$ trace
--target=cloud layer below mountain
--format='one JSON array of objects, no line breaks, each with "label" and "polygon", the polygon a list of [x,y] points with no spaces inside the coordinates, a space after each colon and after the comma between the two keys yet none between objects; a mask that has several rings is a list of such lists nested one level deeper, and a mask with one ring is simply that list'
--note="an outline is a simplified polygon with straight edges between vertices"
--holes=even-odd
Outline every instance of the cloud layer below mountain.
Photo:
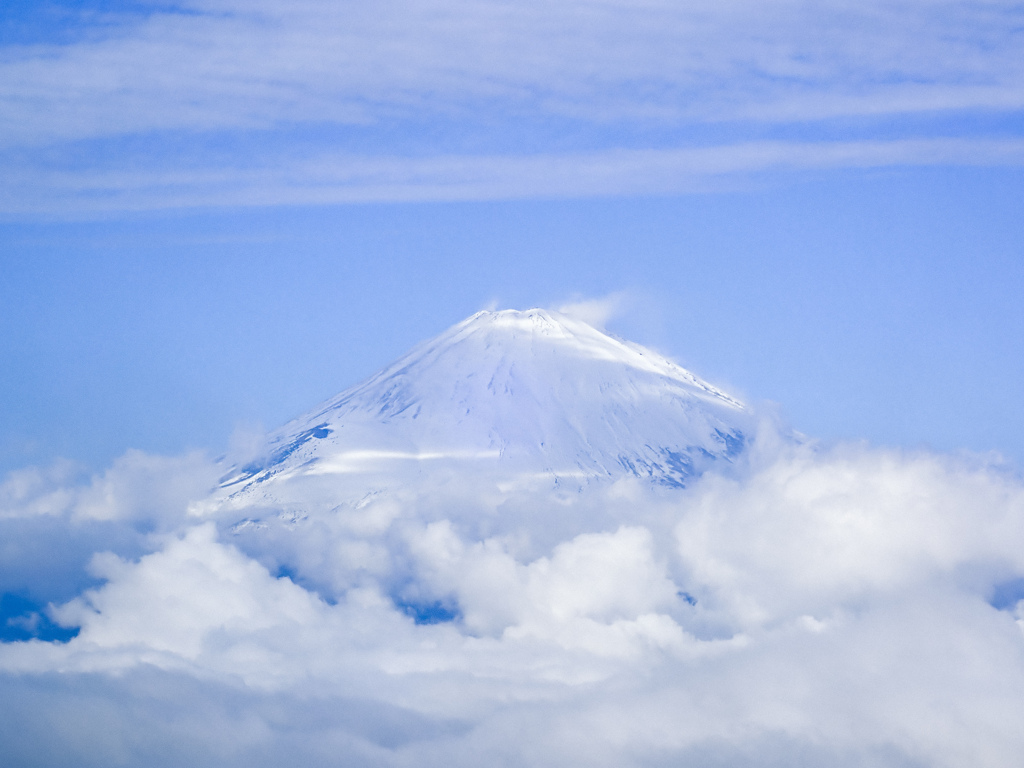
[{"label": "cloud layer below mountain", "polygon": [[[635,479],[588,486],[579,494],[526,489],[490,496],[474,486],[381,494],[330,518],[264,509],[262,520],[205,519],[196,499],[212,480],[212,466],[196,455],[173,460],[129,453],[102,476],[74,484],[61,469],[15,473],[3,485],[4,590],[33,589],[38,612],[9,617],[9,627],[41,621],[81,629],[69,642],[15,641],[0,645],[0,739],[17,763],[268,765],[289,762],[383,765],[730,765],[968,766],[1013,764],[1024,745],[1018,725],[1024,713],[1024,483],[1006,468],[982,459],[876,449],[861,445],[789,445],[766,425],[742,466],[706,476],[685,491],[649,488]],[[24,555],[49,549],[69,553],[81,572]]]}]

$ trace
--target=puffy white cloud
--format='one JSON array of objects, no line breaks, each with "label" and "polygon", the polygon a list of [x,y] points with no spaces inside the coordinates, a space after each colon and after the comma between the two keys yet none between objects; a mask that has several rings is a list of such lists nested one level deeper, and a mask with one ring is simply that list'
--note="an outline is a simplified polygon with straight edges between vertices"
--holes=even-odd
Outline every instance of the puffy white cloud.
[{"label": "puffy white cloud", "polygon": [[102,588],[90,591],[54,611],[55,618],[63,624],[82,627],[75,645],[94,645],[101,648],[132,646],[193,660],[202,652],[204,641],[217,631],[226,635],[254,633],[272,626],[309,624],[315,616],[320,600],[287,579],[273,579],[262,566],[233,549],[217,543],[212,522],[190,529],[157,552],[142,557],[137,563],[129,563],[109,553],[96,555],[90,569],[108,583]]},{"label": "puffy white cloud", "polygon": [[199,452],[177,457],[156,456],[130,450],[103,472],[90,477],[72,462],[58,461],[48,467],[23,469],[9,473],[0,486],[0,593],[17,595],[16,602],[28,611],[31,604],[37,613],[7,615],[6,610],[1,621],[22,622],[30,620],[51,601],[63,602],[98,581],[86,568],[95,551],[112,550],[126,557],[135,557],[163,543],[152,534],[180,529],[189,500],[206,497],[217,476],[216,466]]},{"label": "puffy white cloud", "polygon": [[199,451],[176,457],[158,456],[130,449],[102,473],[92,476],[87,484],[79,480],[81,470],[71,462],[59,460],[47,468],[32,467],[11,472],[0,486],[0,519],[32,517],[42,515],[69,515],[78,520],[147,522],[156,526],[166,521],[173,526],[184,516],[189,501],[204,498],[216,483],[218,467]]},{"label": "puffy white cloud", "polygon": [[195,452],[178,457],[156,456],[132,449],[116,460],[107,471],[93,479],[89,487],[82,492],[72,510],[76,517],[101,520],[145,520],[157,523],[166,518],[180,518],[189,501],[204,497],[216,482],[218,468],[203,453]]},{"label": "puffy white cloud", "polygon": [[530,563],[520,564],[496,538],[467,545],[457,537],[448,521],[432,523],[414,534],[409,544],[419,566],[420,584],[441,597],[451,593],[461,610],[464,624],[468,632],[499,636],[509,640],[532,638],[556,643],[560,648],[581,648],[600,655],[620,655],[635,652],[634,641],[649,641],[658,645],[680,643],[683,633],[679,626],[663,611],[680,600],[677,587],[667,575],[665,566],[654,559],[650,530],[625,526],[612,533],[584,533],[555,547],[550,557],[542,557]]},{"label": "puffy white cloud", "polygon": [[[459,486],[385,490],[351,504],[322,509],[314,498],[304,518],[291,509],[236,510],[216,521],[167,516],[178,528],[150,540],[149,551],[130,556],[98,553],[90,566],[101,583],[50,609],[50,617],[82,628],[70,643],[21,642],[0,645],[0,683],[11,722],[51,723],[57,711],[81,726],[59,728],[43,765],[82,755],[84,764],[145,762],[162,748],[164,765],[184,764],[199,750],[210,765],[261,765],[292,753],[309,764],[464,765],[509,761],[537,765],[738,765],[937,766],[1012,765],[1024,748],[1019,723],[1024,716],[1024,620],[1012,594],[999,610],[989,602],[996,587],[1024,576],[1024,482],[1004,468],[969,459],[850,446],[779,445],[766,438],[729,474],[709,474],[687,491],[658,490],[636,482],[594,483],[570,492],[515,490],[489,497],[482,478]],[[10,749],[24,750],[29,731],[0,731]],[[192,477],[191,464],[180,462],[167,469]],[[251,524],[234,531],[232,521],[246,513]],[[102,744],[93,735],[101,720],[107,724]]]},{"label": "puffy white cloud", "polygon": [[77,495],[72,485],[80,469],[72,461],[60,460],[47,467],[32,467],[11,471],[0,485],[0,519],[62,514],[72,506]]},{"label": "puffy white cloud", "polygon": [[753,622],[803,611],[818,611],[871,599],[873,593],[903,590],[946,577],[973,587],[1024,572],[1024,490],[1018,478],[998,469],[927,453],[912,454],[845,446],[822,454],[806,446],[745,478],[707,477],[694,503],[674,529],[681,554],[692,577]]}]

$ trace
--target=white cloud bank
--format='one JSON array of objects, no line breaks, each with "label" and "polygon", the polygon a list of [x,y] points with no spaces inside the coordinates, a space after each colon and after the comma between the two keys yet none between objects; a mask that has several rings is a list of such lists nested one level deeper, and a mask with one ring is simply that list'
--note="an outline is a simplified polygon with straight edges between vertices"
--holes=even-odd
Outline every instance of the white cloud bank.
[{"label": "white cloud bank", "polygon": [[[246,523],[157,515],[165,523],[135,555],[96,554],[90,563],[94,586],[50,609],[52,619],[82,627],[70,643],[16,642],[0,645],[0,743],[23,764],[269,765],[301,761],[310,765],[907,766],[1015,766],[1024,750],[1024,609],[1024,482],[1004,468],[968,459],[849,446],[780,448],[765,438],[737,472],[707,476],[687,491],[654,490],[631,480],[589,487],[581,493],[527,492],[485,496],[470,486],[457,492],[383,493],[329,515],[267,508]],[[147,501],[113,480],[116,468],[89,486],[91,518],[113,517],[135,526]],[[133,456],[122,463],[163,467],[171,488],[193,487],[194,464]],[[8,491],[4,525],[53,518],[52,506],[26,500],[15,510]],[[16,548],[49,531],[8,528],[5,547]]]}]

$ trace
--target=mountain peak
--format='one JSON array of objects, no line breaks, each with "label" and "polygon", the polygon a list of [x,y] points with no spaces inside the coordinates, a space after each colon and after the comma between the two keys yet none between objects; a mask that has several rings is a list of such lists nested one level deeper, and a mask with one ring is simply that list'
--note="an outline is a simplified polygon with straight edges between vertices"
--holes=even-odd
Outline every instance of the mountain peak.
[{"label": "mountain peak", "polygon": [[730,461],[744,446],[752,417],[740,402],[654,351],[599,331],[581,320],[554,311],[536,309],[479,312],[420,345],[366,381],[347,390],[271,435],[264,458],[228,473],[224,486],[236,492],[266,491],[277,483],[338,476],[422,473],[442,464],[473,461],[473,471],[505,476],[519,475],[607,479],[630,474],[678,487],[717,461]]},{"label": "mountain peak", "polygon": [[[709,398],[742,410],[742,403],[700,379],[667,358],[638,344],[619,339],[573,317],[550,310],[534,308],[526,310],[480,311],[434,338],[421,344],[360,386],[368,387],[381,380],[400,375],[415,368],[417,375],[425,375],[427,367],[442,359],[457,361],[459,371],[445,370],[444,375],[471,377],[493,367],[500,368],[502,364],[536,362],[540,359],[551,360],[555,369],[585,361],[610,369],[617,366],[668,378],[694,388],[694,395]],[[339,402],[351,393],[350,389],[334,400]],[[564,375],[565,371],[549,370],[549,374]]]}]

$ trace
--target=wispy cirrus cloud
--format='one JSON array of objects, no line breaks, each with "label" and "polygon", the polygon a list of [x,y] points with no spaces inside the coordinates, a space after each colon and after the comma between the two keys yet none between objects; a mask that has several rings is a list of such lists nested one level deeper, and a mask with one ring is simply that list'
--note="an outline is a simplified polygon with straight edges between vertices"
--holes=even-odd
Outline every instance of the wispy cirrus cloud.
[{"label": "wispy cirrus cloud", "polygon": [[416,157],[327,154],[301,159],[285,158],[256,167],[211,167],[98,170],[39,169],[24,163],[7,176],[7,189],[0,189],[0,211],[9,214],[47,212],[74,215],[201,206],[215,207],[238,206],[312,205],[375,202],[448,201],[681,193],[719,189],[772,173],[942,165],[1019,167],[1024,164],[1024,138],[988,139],[942,138],[869,141],[765,141],[676,149],[612,149],[602,152],[550,154],[459,155]]},{"label": "wispy cirrus cloud", "polygon": [[[178,190],[144,206],[207,205],[212,196],[236,204],[391,199],[458,199],[579,194],[589,187],[610,195],[682,189],[687,183],[666,184],[664,175],[713,175],[724,166],[757,171],[769,155],[788,149],[789,165],[807,165],[807,155],[829,153],[831,166],[858,166],[870,144],[889,141],[889,149],[873,151],[874,163],[960,163],[997,155],[992,146],[1017,139],[1006,120],[1024,109],[1024,65],[1020,56],[1024,11],[1014,2],[789,3],[541,2],[432,1],[428,3],[389,2],[369,8],[353,3],[199,2],[104,17],[100,27],[83,14],[80,38],[55,44],[42,39],[0,47],[0,143],[6,195],[33,209],[62,208],[72,186],[76,204],[138,186]],[[912,151],[931,142],[947,147],[939,152]],[[966,125],[964,115],[980,116],[982,127]],[[533,167],[554,167],[545,182]],[[956,140],[973,146],[950,152]]]},{"label": "wispy cirrus cloud", "polygon": [[144,16],[125,16],[122,25],[105,26],[106,35],[62,45],[7,46],[0,66],[5,142],[19,142],[169,129],[261,128],[292,122],[358,123],[453,113],[465,118],[483,104],[491,115],[509,117],[529,113],[594,121],[790,120],[970,108],[1019,109],[1024,103],[1024,69],[1019,56],[1023,12],[1017,3],[899,2],[797,4],[788,2],[670,3],[569,2],[508,4],[473,0],[414,3],[393,0],[369,10],[355,3],[191,3],[178,10],[162,8]]}]

